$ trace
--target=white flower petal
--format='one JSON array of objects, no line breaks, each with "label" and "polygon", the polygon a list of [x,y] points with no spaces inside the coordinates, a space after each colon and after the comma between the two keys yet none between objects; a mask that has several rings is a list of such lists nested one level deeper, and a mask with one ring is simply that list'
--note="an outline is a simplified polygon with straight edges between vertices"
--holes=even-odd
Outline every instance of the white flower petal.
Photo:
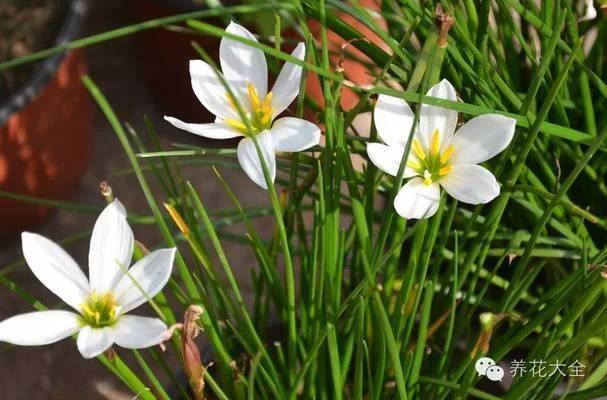
[{"label": "white flower petal", "polygon": [[55,311],[41,311],[17,315],[0,322],[0,341],[11,343],[17,345],[25,346],[44,345],[56,342],[70,336],[75,333],[80,329],[81,325],[78,314],[66,311],[59,310]]},{"label": "white flower petal", "polygon": [[438,184],[434,183],[426,186],[422,178],[417,177],[410,180],[401,188],[394,201],[394,206],[398,214],[407,219],[418,219],[431,217],[438,209],[440,197],[440,189]]},{"label": "white flower petal", "polygon": [[[247,137],[240,141],[237,148],[237,157],[242,168],[251,180],[266,190],[267,186],[264,176],[261,161],[259,157],[254,143],[252,139]],[[264,131],[256,136],[260,148],[263,155],[270,174],[270,178],[274,181],[276,174],[276,166],[274,142],[270,131]]]},{"label": "white flower petal", "polygon": [[463,163],[468,164],[477,164],[486,161],[502,151],[508,146],[512,139],[514,134],[516,124],[516,120],[511,118],[496,114],[487,114],[473,118],[465,124],[454,134],[452,142],[454,149],[450,162],[453,164]]},{"label": "white flower petal", "polygon": [[[458,115],[457,111],[451,110],[441,107],[426,104],[422,104],[420,112],[419,131],[425,148],[428,149],[431,143],[434,131],[438,129],[441,140],[441,149],[443,150],[448,147],[456,127]],[[454,101],[458,101],[455,89],[448,80],[444,79],[435,85],[425,95]]]},{"label": "white flower petal", "polygon": [[[386,173],[393,176],[397,176],[398,171],[404,150],[399,148],[388,146],[378,143],[369,143],[367,146],[367,152],[372,163]],[[416,171],[406,166],[404,174],[404,178],[412,177],[418,175]]]},{"label": "white flower petal", "polygon": [[[224,37],[221,40],[219,53],[221,66],[224,76],[243,103],[243,107],[248,107],[244,100],[248,99],[248,84],[251,83],[255,88],[260,98],[264,98],[267,92],[267,79],[268,73],[266,59],[264,53],[259,49],[238,41]],[[252,41],[257,42],[256,38],[245,28],[231,21],[225,32],[230,33]]]},{"label": "white flower petal", "polygon": [[176,248],[169,249],[161,249],[154,251],[135,263],[125,276],[124,275],[114,290],[114,295],[117,302],[120,306],[120,313],[126,313],[151,299],[162,290],[168,281],[171,274]]},{"label": "white flower petal", "polygon": [[[239,119],[239,115],[229,101],[227,92],[216,71],[208,64],[201,60],[190,60],[189,67],[192,88],[195,94],[203,106],[212,113],[218,117],[224,119],[228,118]],[[244,108],[247,104],[241,104]]]},{"label": "white flower petal", "polygon": [[101,354],[113,344],[113,330],[111,327],[97,328],[93,328],[87,325],[80,330],[77,340],[77,346],[82,356],[86,359],[93,358]]},{"label": "white flower petal", "polygon": [[166,324],[159,319],[146,317],[125,315],[120,317],[113,327],[114,342],[121,347],[132,349],[138,349],[150,347],[159,344],[164,341],[167,329]]},{"label": "white flower petal", "polygon": [[99,216],[95,224],[91,238],[89,253],[89,276],[91,289],[96,290],[100,293],[110,292],[122,277],[123,273],[130,265],[134,240],[133,233],[126,219],[126,210],[116,198],[112,203],[107,206]]},{"label": "white flower petal", "polygon": [[439,183],[452,197],[464,203],[473,204],[487,203],[499,195],[500,191],[500,187],[492,173],[486,169],[478,165],[470,164],[457,164],[452,166],[451,171],[440,179]]},{"label": "white flower petal", "polygon": [[584,0],[582,1],[578,1],[578,9],[581,8],[582,10],[583,15],[577,20],[580,21],[587,21],[595,19],[597,16],[597,11],[595,7],[594,6],[594,0]]},{"label": "white flower petal", "polygon": [[[283,112],[293,101],[298,96],[300,81],[301,79],[302,67],[291,62],[286,62],[284,65],[277,78],[272,89],[272,98],[273,116],[276,116]],[[305,44],[300,42],[290,55],[304,61],[305,53]]]},{"label": "white flower petal", "polygon": [[80,310],[80,306],[90,294],[89,283],[83,272],[72,258],[58,245],[52,241],[40,235],[34,233],[22,232],[22,243],[23,253],[26,261],[31,270],[41,283],[54,293],[66,303],[76,310]]},{"label": "white flower petal", "polygon": [[379,95],[377,102],[374,109],[374,120],[377,131],[381,139],[390,146],[404,148],[408,138],[415,118],[414,114],[408,104],[403,100],[392,96],[384,95]]},{"label": "white flower petal", "polygon": [[233,128],[229,125],[225,123],[203,123],[205,124],[187,123],[176,118],[168,116],[164,116],[165,120],[177,128],[184,130],[199,136],[214,139],[226,139],[243,136],[241,132]]},{"label": "white flower petal", "polygon": [[274,141],[275,151],[292,152],[302,151],[318,144],[320,139],[320,129],[314,124],[308,121],[299,118],[289,117],[285,117],[276,121],[271,128],[271,134]]}]

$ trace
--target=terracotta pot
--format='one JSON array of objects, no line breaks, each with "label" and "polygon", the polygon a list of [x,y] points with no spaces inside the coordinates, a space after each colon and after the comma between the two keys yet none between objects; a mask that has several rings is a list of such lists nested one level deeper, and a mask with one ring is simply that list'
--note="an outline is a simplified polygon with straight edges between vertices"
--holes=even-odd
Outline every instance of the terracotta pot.
[{"label": "terracotta pot", "polygon": [[[144,31],[135,36],[137,43],[137,54],[142,73],[150,89],[159,103],[162,113],[175,116],[185,120],[199,122],[213,122],[214,116],[200,105],[191,88],[188,65],[190,59],[200,58],[191,45],[191,41],[195,41],[203,47],[212,57],[217,58],[220,39],[216,37],[204,35],[192,35],[170,31],[162,28],[157,28]],[[204,9],[204,2],[188,0],[133,0],[132,5],[132,11],[136,19],[143,21],[188,12]],[[223,5],[230,5],[238,1],[223,1]],[[214,23],[213,19],[204,22]],[[224,24],[216,21],[220,27]]]},{"label": "terracotta pot", "polygon": [[[65,55],[58,55],[44,61],[29,80],[0,107],[0,190],[45,198],[64,198],[79,180],[85,169],[88,152],[91,111],[87,93],[79,78],[87,71],[83,51],[76,51]],[[0,235],[6,236],[42,222],[49,212],[48,208],[0,197]],[[73,0],[56,44],[73,40],[79,33],[87,3],[83,0]]]},{"label": "terracotta pot", "polygon": [[[352,54],[356,59],[350,58],[346,58],[343,64],[345,77],[356,84],[362,85],[371,84],[374,78],[368,74],[367,69],[364,63],[370,61],[367,57],[353,45],[347,45],[347,52]],[[336,14],[344,21],[365,35],[365,38],[387,51],[389,51],[387,45],[372,31],[362,23],[343,11]],[[331,56],[331,64],[334,66],[340,62],[340,58],[339,54],[342,53],[342,46],[346,45],[346,40],[330,30],[327,35],[330,51],[337,53]],[[324,99],[317,75],[309,72],[307,84],[307,94],[315,100],[322,106],[324,105]],[[349,110],[355,106],[359,97],[355,92],[345,86],[342,90],[341,105],[345,110]],[[371,10],[379,12],[381,8],[379,0],[358,0],[359,4]],[[310,29],[318,41],[320,39],[320,24],[316,21],[310,21]],[[381,18],[376,18],[377,23],[386,30],[386,22]]]}]

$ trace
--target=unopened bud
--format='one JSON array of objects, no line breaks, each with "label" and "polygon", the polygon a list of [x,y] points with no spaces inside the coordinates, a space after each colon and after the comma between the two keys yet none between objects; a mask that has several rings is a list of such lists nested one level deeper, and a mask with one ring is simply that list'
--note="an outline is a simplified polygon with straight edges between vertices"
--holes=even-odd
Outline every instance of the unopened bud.
[{"label": "unopened bud", "polygon": [[478,339],[471,354],[471,358],[476,358],[477,351],[481,353],[481,354],[485,354],[489,351],[490,343],[495,327],[505,318],[510,314],[504,313],[495,314],[490,312],[485,312],[480,315],[479,319],[481,327],[481,331]]},{"label": "unopened bud", "polygon": [[444,12],[441,4],[437,4],[435,11],[435,23],[439,30],[439,35],[438,44],[439,48],[443,48],[447,46],[448,42],[448,35],[449,31],[455,23],[455,20],[452,15],[447,12]]},{"label": "unopened bud", "polygon": [[495,322],[495,314],[489,312],[485,312],[480,315],[479,318],[481,326],[481,330],[484,332],[490,331],[493,327]]},{"label": "unopened bud", "polygon": [[184,317],[182,341],[183,361],[185,371],[189,378],[191,388],[194,393],[196,399],[200,400],[204,398],[204,388],[205,384],[203,375],[205,370],[202,364],[201,357],[199,350],[193,339],[199,334],[200,329],[197,322],[204,311],[202,307],[195,305],[190,305],[185,312]]},{"label": "unopened bud", "polygon": [[106,200],[108,204],[112,202],[114,199],[112,187],[109,185],[107,181],[102,181],[99,185],[100,192],[101,194]]},{"label": "unopened bud", "polygon": [[203,377],[204,369],[202,365],[201,356],[197,346],[192,339],[184,335],[183,340],[183,360],[185,372],[189,379],[190,385],[197,399],[203,398],[204,381]]}]

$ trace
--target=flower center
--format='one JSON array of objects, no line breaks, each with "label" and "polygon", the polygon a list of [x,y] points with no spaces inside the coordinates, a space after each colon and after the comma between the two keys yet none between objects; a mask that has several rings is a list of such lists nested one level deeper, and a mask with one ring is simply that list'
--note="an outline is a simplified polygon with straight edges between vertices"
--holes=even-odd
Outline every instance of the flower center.
[{"label": "flower center", "polygon": [[94,291],[82,306],[82,317],[87,324],[93,327],[103,327],[112,325],[116,321],[118,314],[118,308],[114,297],[110,292],[101,296]]},{"label": "flower center", "polygon": [[447,163],[454,150],[454,145],[449,145],[441,155],[440,149],[441,145],[439,132],[437,128],[433,133],[430,148],[426,151],[418,139],[413,139],[412,144],[412,148],[414,157],[410,157],[406,165],[416,171],[424,180],[424,185],[429,185],[446,175],[451,171],[452,167]]},{"label": "flower center", "polygon": [[[268,92],[264,99],[260,99],[255,87],[250,82],[248,85],[248,98],[251,108],[251,112],[246,114],[246,119],[247,117],[254,135],[270,128],[271,126],[273,112],[272,105],[272,92]],[[232,127],[240,131],[244,134],[248,134],[246,125],[243,120],[233,119],[226,119],[225,122]],[[228,93],[227,96],[229,102],[234,110],[238,112],[238,109],[234,100]]]}]

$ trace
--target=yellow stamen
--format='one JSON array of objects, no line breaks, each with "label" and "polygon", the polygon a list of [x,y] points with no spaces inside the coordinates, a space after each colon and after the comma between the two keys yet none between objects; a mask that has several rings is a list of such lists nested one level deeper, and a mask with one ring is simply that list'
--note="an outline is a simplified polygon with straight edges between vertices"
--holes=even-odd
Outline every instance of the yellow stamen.
[{"label": "yellow stamen", "polygon": [[[247,88],[250,110],[246,109],[246,115],[236,119],[230,118],[223,120],[229,126],[247,135],[252,134],[257,134],[262,131],[270,128],[272,122],[273,114],[272,102],[273,96],[272,92],[268,92],[262,99],[252,83],[248,83]],[[226,96],[231,108],[238,111],[237,103],[233,96],[228,93]]]},{"label": "yellow stamen", "polygon": [[452,166],[447,166],[440,168],[439,172],[439,176],[443,176],[447,174],[452,170]]},{"label": "yellow stamen", "polygon": [[421,166],[419,162],[411,159],[407,161],[407,166],[412,169],[417,170],[421,169]]},{"label": "yellow stamen", "polygon": [[272,113],[270,112],[265,112],[261,118],[261,121],[263,125],[268,125],[270,122],[272,115]]},{"label": "yellow stamen", "polygon": [[229,103],[232,108],[232,109],[237,110],[238,108],[234,99],[230,94],[229,91],[227,94],[226,92],[226,97]]},{"label": "yellow stamen", "polygon": [[454,150],[454,145],[451,145],[447,147],[447,148],[443,153],[440,158],[440,162],[441,164],[445,164],[449,159],[452,154],[453,154]]},{"label": "yellow stamen", "polygon": [[91,308],[87,303],[83,303],[85,304],[82,304],[82,311],[87,314],[91,315],[95,313],[94,312]]},{"label": "yellow stamen", "polygon": [[273,94],[270,90],[270,92],[268,92],[264,100],[263,104],[264,110],[267,109],[271,109],[272,100],[273,98]]},{"label": "yellow stamen", "polygon": [[229,118],[224,120],[224,122],[230,126],[238,130],[245,131],[246,131],[246,125],[239,121],[234,119]]},{"label": "yellow stamen", "polygon": [[432,177],[431,173],[427,170],[425,171],[424,172],[424,185],[428,186],[429,185],[433,183]]},{"label": "yellow stamen", "polygon": [[440,149],[440,134],[438,129],[435,129],[433,133],[431,145],[431,153],[434,154],[438,154]]},{"label": "yellow stamen", "polygon": [[424,160],[426,156],[422,146],[418,139],[413,139],[412,146],[413,144],[413,149],[416,155],[420,160]]},{"label": "yellow stamen", "polygon": [[255,110],[259,109],[260,103],[260,101],[256,90],[252,83],[249,83],[247,88],[248,88],[249,99],[250,99],[252,109]]},{"label": "yellow stamen", "polygon": [[117,305],[115,299],[110,292],[100,296],[94,291],[93,291],[90,296],[81,306],[81,315],[86,324],[91,325],[94,327],[99,327],[110,326],[116,321],[117,311]]}]

